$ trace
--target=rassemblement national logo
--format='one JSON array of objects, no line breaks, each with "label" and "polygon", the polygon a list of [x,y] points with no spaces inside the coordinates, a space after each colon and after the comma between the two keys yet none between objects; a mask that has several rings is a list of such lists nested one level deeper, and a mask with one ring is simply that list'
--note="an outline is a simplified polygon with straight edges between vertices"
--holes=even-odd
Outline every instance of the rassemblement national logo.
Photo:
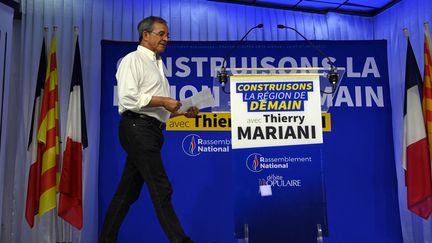
[{"label": "rassemblement national logo", "polygon": [[188,155],[191,156],[196,156],[200,154],[197,150],[197,145],[196,140],[201,138],[200,137],[200,136],[196,134],[190,134],[183,139],[182,144],[183,151]]},{"label": "rassemblement national logo", "polygon": [[313,160],[309,157],[289,157],[291,156],[285,157],[266,157],[258,153],[251,153],[246,159],[246,165],[248,169],[252,172],[260,172],[264,170],[271,169],[288,169],[289,167],[289,163],[301,163],[310,162]]},{"label": "rassemblement national logo", "polygon": [[231,140],[227,139],[207,139],[203,138],[199,135],[195,134],[189,134],[183,139],[182,144],[182,148],[185,154],[192,156],[197,156],[203,153],[225,153],[230,152]]},{"label": "rassemblement national logo", "polygon": [[260,166],[260,160],[263,156],[262,155],[257,153],[253,153],[248,156],[246,160],[246,165],[249,170],[253,172],[259,172],[263,170]]}]

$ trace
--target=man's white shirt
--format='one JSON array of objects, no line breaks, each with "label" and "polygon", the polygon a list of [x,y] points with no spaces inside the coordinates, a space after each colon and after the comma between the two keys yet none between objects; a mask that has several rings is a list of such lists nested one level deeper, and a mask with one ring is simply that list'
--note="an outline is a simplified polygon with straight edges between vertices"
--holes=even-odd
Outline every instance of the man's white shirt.
[{"label": "man's white shirt", "polygon": [[127,110],[154,117],[163,122],[167,122],[170,116],[170,112],[163,107],[146,107],[153,96],[159,96],[170,97],[169,83],[164,74],[162,60],[152,51],[140,45],[139,44],[136,51],[130,53],[123,58],[118,68],[116,75],[118,86],[118,104],[120,114]]}]

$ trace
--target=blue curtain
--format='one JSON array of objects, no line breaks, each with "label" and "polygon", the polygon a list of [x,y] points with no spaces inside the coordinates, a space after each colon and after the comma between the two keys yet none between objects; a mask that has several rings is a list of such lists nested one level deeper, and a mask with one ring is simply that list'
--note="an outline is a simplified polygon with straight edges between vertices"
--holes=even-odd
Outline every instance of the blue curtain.
[{"label": "blue curtain", "polygon": [[424,220],[407,210],[407,206],[406,191],[402,166],[403,130],[404,85],[405,80],[405,64],[407,41],[404,36],[403,29],[407,28],[409,33],[409,37],[413,47],[419,68],[422,74],[424,67],[423,40],[424,29],[423,27],[425,22],[432,22],[432,1],[428,0],[417,0],[413,1],[401,1],[389,9],[375,17],[372,28],[374,29],[374,39],[384,39],[388,40],[388,53],[389,75],[393,116],[393,130],[396,164],[399,188],[399,202],[401,218],[402,231],[405,242],[432,242],[432,226],[431,221]]},{"label": "blue curtain", "polygon": [[[203,0],[76,0],[72,1],[50,0],[22,0],[22,20],[16,23],[15,34],[13,67],[11,80],[16,84],[10,89],[9,104],[15,104],[21,112],[15,114],[17,122],[8,125],[8,130],[17,135],[7,143],[14,149],[7,150],[8,163],[15,163],[7,173],[14,173],[13,181],[5,182],[5,185],[14,185],[4,188],[4,201],[8,201],[2,209],[3,216],[2,223],[10,225],[1,234],[0,242],[38,242],[35,230],[31,231],[23,219],[29,158],[26,148],[27,139],[30,126],[32,104],[36,81],[37,67],[44,26],[58,26],[57,37],[58,43],[57,52],[59,71],[59,88],[61,120],[65,121],[66,117],[73,49],[73,26],[79,26],[81,48],[89,143],[89,147],[84,155],[84,229],[80,232],[73,232],[72,237],[74,242],[97,242],[97,192],[100,97],[100,76],[101,56],[100,43],[101,39],[124,40],[138,40],[136,25],[144,17],[150,15],[160,15],[169,22],[172,40],[181,41],[220,41],[240,39],[248,29],[260,23],[264,24],[264,29],[255,31],[248,36],[247,40],[274,41],[281,40],[302,40],[293,31],[276,29],[277,23],[294,27],[311,40],[365,40],[384,39],[388,40],[388,56],[391,94],[393,111],[393,125],[395,144],[395,153],[399,187],[401,222],[405,242],[432,242],[430,222],[418,218],[407,211],[403,172],[401,168],[402,144],[402,120],[404,71],[406,43],[401,30],[406,26],[409,30],[412,42],[421,70],[423,70],[423,22],[432,20],[432,2],[428,0],[402,1],[375,17],[360,17],[333,13],[323,14],[315,14],[214,2]],[[64,121],[61,126],[61,134],[65,135]]]}]

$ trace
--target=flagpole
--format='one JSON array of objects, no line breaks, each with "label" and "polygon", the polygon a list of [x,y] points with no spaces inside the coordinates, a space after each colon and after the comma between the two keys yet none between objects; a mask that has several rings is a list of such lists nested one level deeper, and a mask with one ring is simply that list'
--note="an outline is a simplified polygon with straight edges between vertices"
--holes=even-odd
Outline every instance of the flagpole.
[{"label": "flagpole", "polygon": [[[47,46],[48,47],[48,36],[49,28],[46,26],[44,26],[44,32],[43,37],[45,42]],[[45,51],[47,53],[45,53],[48,58],[49,49],[50,48],[46,48]]]},{"label": "flagpole", "polygon": [[[62,238],[59,234],[59,230],[57,212],[57,208],[58,207],[54,208],[53,219],[53,224],[55,228],[56,236],[57,240],[61,238]],[[58,170],[56,173],[56,200],[58,203]],[[52,28],[53,32],[52,33],[52,37],[51,41],[52,43],[53,39],[56,35],[58,27],[57,26],[53,26]],[[60,117],[58,117],[58,128],[60,131]],[[58,132],[59,137],[58,137],[60,145],[61,145],[61,139],[60,132]],[[61,158],[61,153],[59,153],[59,159],[58,163],[60,164]],[[58,65],[56,63],[57,67],[58,69]],[[60,112],[57,114],[60,115]],[[49,58],[51,58],[49,54]],[[58,84],[57,82],[57,86],[58,88]],[[60,109],[60,107],[57,108]],[[51,54],[51,49],[50,52]]]},{"label": "flagpole", "polygon": [[[53,28],[53,36],[56,35],[58,28],[59,27],[54,25]],[[62,140],[61,135],[60,137],[61,131],[59,131],[59,141],[60,147],[61,149]],[[58,129],[61,130],[61,121],[60,117],[58,119]],[[59,161],[62,161],[61,157],[62,155],[62,154],[60,151],[59,156]],[[59,116],[60,116],[61,112],[60,111],[60,104],[59,106]],[[61,163],[59,162],[59,168],[60,170],[61,168]],[[59,82],[60,84],[59,80],[57,85],[59,86]],[[58,186],[58,182],[60,181],[57,181],[57,188]],[[57,63],[57,67],[58,69],[58,65]],[[58,171],[60,172],[62,170]]]}]

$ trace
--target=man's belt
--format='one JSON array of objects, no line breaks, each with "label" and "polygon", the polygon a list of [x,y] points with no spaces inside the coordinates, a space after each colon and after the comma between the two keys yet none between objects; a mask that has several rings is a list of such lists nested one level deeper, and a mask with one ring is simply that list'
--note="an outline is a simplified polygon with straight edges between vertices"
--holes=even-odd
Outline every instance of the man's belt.
[{"label": "man's belt", "polygon": [[164,129],[166,124],[153,117],[143,114],[133,112],[129,110],[125,110],[121,115],[125,117],[137,118],[142,119],[149,121],[154,125],[160,129]]}]

